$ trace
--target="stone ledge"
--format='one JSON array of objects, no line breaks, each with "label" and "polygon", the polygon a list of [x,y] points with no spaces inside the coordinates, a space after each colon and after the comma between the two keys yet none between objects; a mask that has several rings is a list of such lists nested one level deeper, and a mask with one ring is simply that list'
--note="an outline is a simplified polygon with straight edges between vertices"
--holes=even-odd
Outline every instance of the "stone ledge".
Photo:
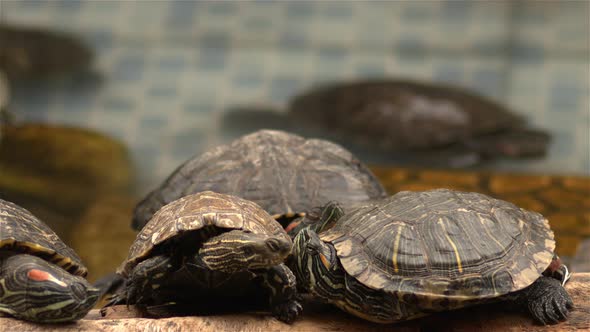
[{"label": "stone ledge", "polygon": [[0,318],[0,331],[22,331],[39,332],[54,331],[63,332],[86,331],[111,332],[144,331],[200,331],[204,332],[231,331],[392,331],[400,332],[437,331],[555,331],[590,330],[590,273],[578,273],[573,276],[567,287],[575,303],[575,309],[571,312],[568,320],[553,326],[536,326],[528,316],[503,310],[501,305],[490,305],[438,314],[422,319],[401,324],[383,325],[369,323],[343,313],[333,307],[315,304],[307,306],[303,316],[292,325],[282,323],[266,315],[253,314],[241,314],[218,316],[180,317],[160,319],[137,318],[135,312],[123,306],[117,306],[109,309],[105,318],[101,317],[97,310],[92,310],[86,318],[76,323],[64,325],[38,325],[20,321],[10,318]]}]

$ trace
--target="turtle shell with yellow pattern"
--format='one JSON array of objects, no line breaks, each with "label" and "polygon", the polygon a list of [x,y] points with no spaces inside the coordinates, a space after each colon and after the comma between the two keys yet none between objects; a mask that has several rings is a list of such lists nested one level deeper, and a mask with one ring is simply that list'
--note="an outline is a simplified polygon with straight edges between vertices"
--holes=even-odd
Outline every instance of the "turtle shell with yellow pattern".
[{"label": "turtle shell with yellow pattern", "polygon": [[39,257],[47,261],[55,264],[72,274],[84,277],[87,275],[87,268],[83,265],[79,256],[58,237],[48,226],[25,209],[13,203],[0,199],[0,251],[4,251],[24,253]]},{"label": "turtle shell with yellow pattern", "polygon": [[340,262],[347,273],[369,288],[395,293],[401,298],[410,296],[427,308],[448,309],[465,306],[467,302],[479,302],[486,298],[493,298],[520,290],[532,284],[550,265],[554,256],[555,240],[547,220],[541,214],[525,210],[511,203],[477,193],[438,189],[421,192],[403,191],[383,200],[372,202],[345,214],[331,229],[320,234],[321,239],[334,245]]}]

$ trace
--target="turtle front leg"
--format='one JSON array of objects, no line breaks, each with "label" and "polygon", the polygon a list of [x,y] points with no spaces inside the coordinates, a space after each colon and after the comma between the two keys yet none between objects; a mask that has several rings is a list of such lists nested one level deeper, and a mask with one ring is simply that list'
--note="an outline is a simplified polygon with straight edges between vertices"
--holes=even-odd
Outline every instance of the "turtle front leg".
[{"label": "turtle front leg", "polygon": [[152,299],[153,292],[161,286],[161,282],[165,277],[172,270],[173,266],[169,257],[167,256],[159,255],[148,259],[138,264],[132,271],[126,282],[125,286],[126,300],[127,304],[145,304]]},{"label": "turtle front leg", "polygon": [[533,317],[539,323],[544,325],[557,323],[561,320],[566,319],[569,309],[573,308],[573,303],[571,298],[565,289],[562,285],[561,281],[555,278],[543,276],[536,280],[533,284],[522,291],[517,300]]},{"label": "turtle front leg", "polygon": [[292,271],[287,268],[285,264],[280,264],[270,268],[260,275],[262,278],[262,286],[268,289],[270,296],[269,300],[272,313],[276,318],[286,323],[291,323],[301,314],[303,307],[297,299],[296,284],[296,279]]}]

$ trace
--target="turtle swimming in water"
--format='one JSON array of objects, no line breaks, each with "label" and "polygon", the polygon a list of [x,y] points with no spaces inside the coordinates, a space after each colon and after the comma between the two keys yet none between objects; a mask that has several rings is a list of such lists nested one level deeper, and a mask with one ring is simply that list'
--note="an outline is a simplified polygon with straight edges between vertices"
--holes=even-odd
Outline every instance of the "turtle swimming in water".
[{"label": "turtle swimming in water", "polygon": [[221,299],[224,308],[246,298],[250,303],[262,298],[270,308],[274,316],[282,321],[290,323],[301,313],[302,307],[296,299],[296,287],[294,274],[283,263],[291,251],[292,241],[277,221],[255,203],[238,197],[208,191],[185,196],[162,207],[142,229],[130,249],[128,258],[116,272],[125,279],[124,287],[116,293],[108,305],[120,303],[134,304],[151,316],[165,316],[188,312],[199,306],[213,307],[216,299]]},{"label": "turtle swimming in water", "polygon": [[276,129],[290,130],[296,133],[326,138],[344,145],[363,160],[375,163],[394,163],[400,165],[414,165],[461,168],[470,166],[495,158],[535,158],[545,155],[551,136],[542,130],[527,128],[524,118],[496,102],[463,88],[447,85],[407,80],[384,79],[334,83],[314,87],[289,99],[285,112],[253,107],[239,107],[227,113],[223,119],[224,125],[228,131],[242,131],[244,126],[258,128],[269,123]]},{"label": "turtle swimming in water", "polygon": [[0,312],[20,319],[42,323],[58,323],[78,320],[85,316],[98,300],[99,290],[91,286],[84,278],[88,271],[73,250],[65,245],[49,227],[25,209],[10,202],[0,199]]},{"label": "turtle swimming in water", "polygon": [[400,160],[406,158],[431,165],[435,163],[458,167],[471,165],[486,159],[499,156],[515,158],[541,156],[545,154],[550,137],[543,131],[526,128],[524,119],[496,102],[462,88],[439,84],[399,80],[370,80],[356,82],[331,84],[315,88],[292,98],[287,109],[289,118],[303,127],[315,127],[344,139],[351,138],[361,146],[383,152],[400,152]]},{"label": "turtle swimming in water", "polygon": [[324,205],[330,201],[338,201],[346,205],[367,200],[385,197],[387,193],[371,171],[346,149],[329,141],[317,139],[308,139],[283,131],[261,130],[239,138],[227,145],[219,146],[189,160],[175,170],[161,185],[146,196],[135,208],[132,225],[134,229],[140,230],[158,209],[166,204],[185,195],[207,190],[238,196],[257,203],[285,227],[289,227],[290,222],[302,216],[313,208]]},{"label": "turtle swimming in water", "polygon": [[343,214],[337,204],[331,203],[324,208],[326,218],[336,219],[333,227],[319,234],[307,228],[300,231],[294,241],[293,254],[296,260],[295,271],[299,287],[317,297],[333,304],[345,311],[364,319],[380,323],[391,323],[417,318],[431,313],[497,301],[511,301],[529,312],[535,320],[542,324],[555,323],[566,318],[568,312],[574,305],[563,285],[569,277],[567,269],[554,253],[555,243],[548,221],[540,214],[519,208],[513,204],[476,193],[439,189],[421,192],[404,191],[382,200],[369,203]]}]

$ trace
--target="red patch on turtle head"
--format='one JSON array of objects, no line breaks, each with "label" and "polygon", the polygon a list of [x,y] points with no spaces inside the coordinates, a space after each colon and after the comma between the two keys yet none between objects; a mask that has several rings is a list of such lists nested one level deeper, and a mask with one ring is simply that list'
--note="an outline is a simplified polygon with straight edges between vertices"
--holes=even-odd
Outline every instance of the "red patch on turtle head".
[{"label": "red patch on turtle head", "polygon": [[53,278],[54,277],[50,274],[44,271],[35,269],[32,269],[28,271],[27,276],[29,279],[36,281],[47,281]]},{"label": "red patch on turtle head", "polygon": [[287,233],[291,231],[291,230],[295,228],[299,225],[301,221],[297,221],[299,222],[293,222],[288,225],[285,229],[285,230]]},{"label": "red patch on turtle head", "polygon": [[67,284],[62,281],[57,279],[56,277],[49,273],[45,271],[37,269],[32,269],[27,272],[27,276],[30,280],[42,282],[45,281],[49,281],[59,285],[59,286],[63,287],[67,287]]}]

